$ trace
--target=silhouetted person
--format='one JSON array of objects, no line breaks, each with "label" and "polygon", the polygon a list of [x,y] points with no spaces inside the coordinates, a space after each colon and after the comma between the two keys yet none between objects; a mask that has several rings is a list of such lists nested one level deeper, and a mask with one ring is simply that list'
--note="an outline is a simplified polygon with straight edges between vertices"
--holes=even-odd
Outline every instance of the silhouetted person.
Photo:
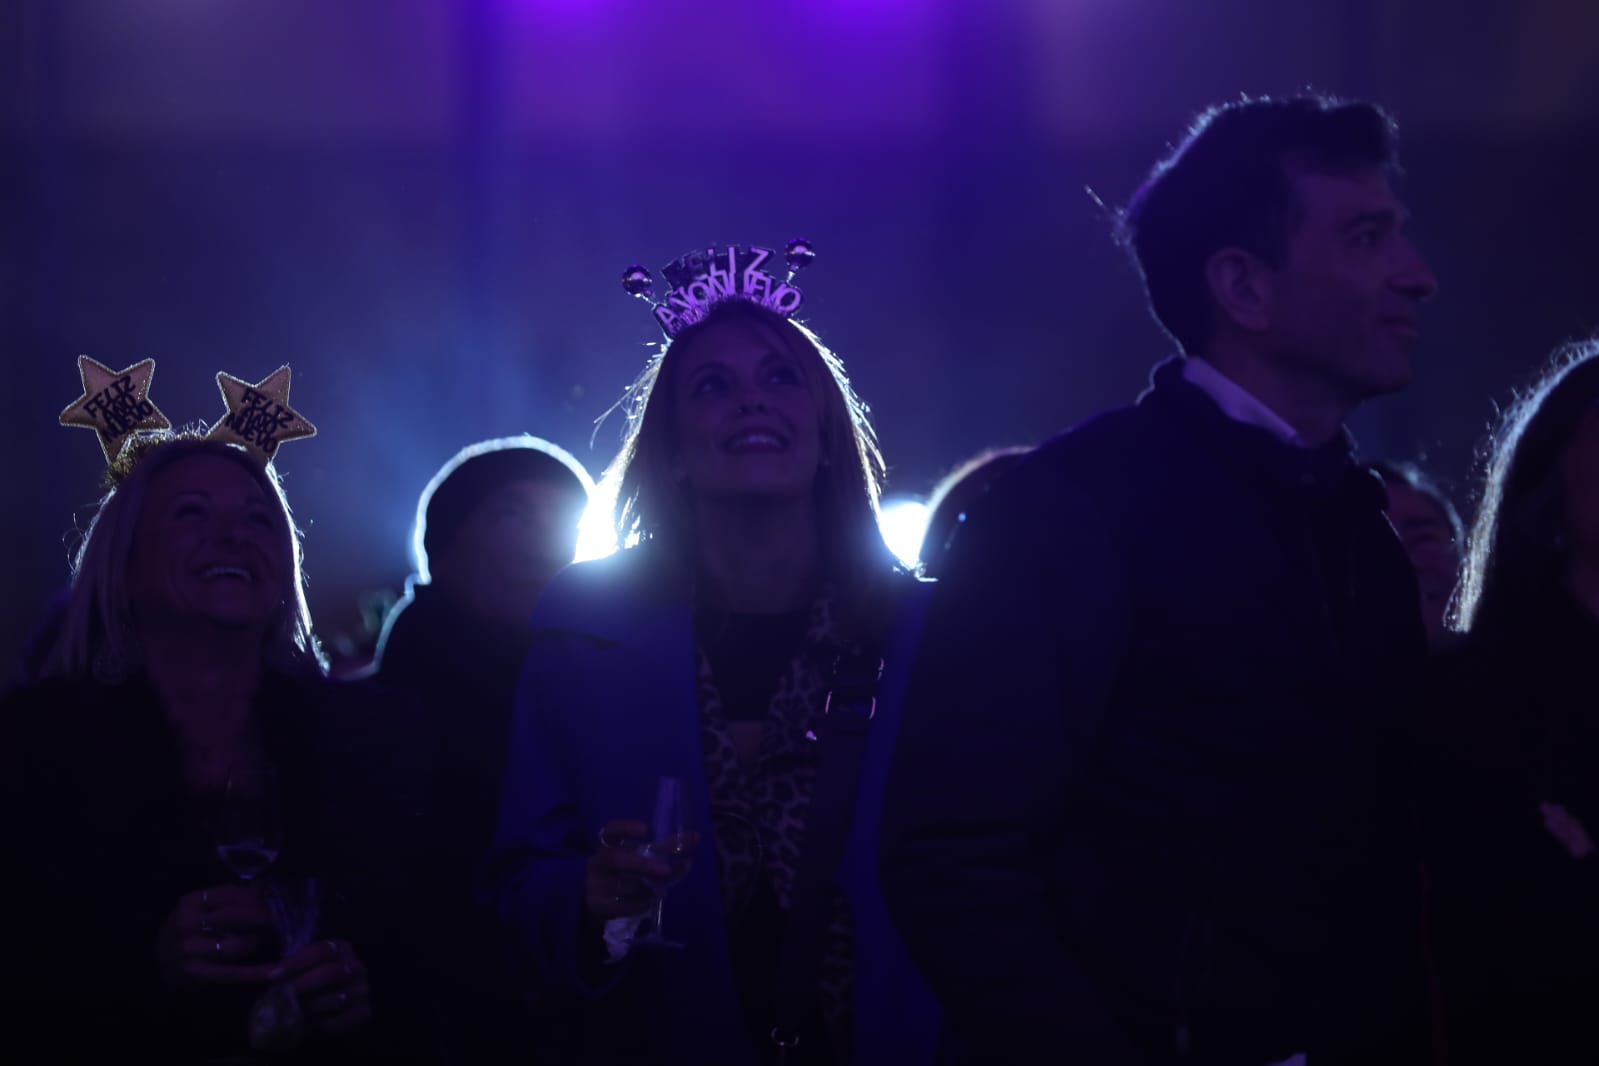
[{"label": "silhouetted person", "polygon": [[1369,467],[1383,480],[1387,501],[1385,510],[1415,570],[1419,587],[1421,608],[1430,647],[1436,650],[1446,647],[1455,639],[1446,619],[1460,574],[1464,536],[1463,524],[1451,500],[1415,464],[1378,462]]},{"label": "silhouetted person", "polygon": [[1435,935],[1453,1064],[1599,1062],[1599,1031],[1592,1025],[1599,989],[1599,859],[1594,853],[1599,831],[1599,342],[1562,349],[1541,381],[1506,412],[1495,441],[1478,516],[1472,529],[1456,618],[1464,643],[1439,662],[1429,743],[1439,754],[1438,777],[1428,791]]},{"label": "silhouetted person", "polygon": [[1123,220],[1156,316],[1185,353],[1161,364],[1137,405],[1100,416],[1042,446],[971,511],[935,589],[888,789],[882,870],[890,910],[946,1008],[953,1032],[985,1062],[1192,1063],[1263,1066],[1306,1052],[1314,1064],[1418,1061],[1426,1041],[1416,862],[1406,790],[1405,714],[1412,711],[1425,645],[1410,567],[1385,517],[1380,483],[1355,463],[1342,422],[1359,401],[1406,385],[1420,305],[1435,279],[1403,233],[1404,211],[1390,186],[1395,127],[1377,107],[1307,97],[1237,102],[1207,112],[1134,196]]},{"label": "silhouetted person", "polygon": [[937,578],[968,511],[1004,473],[1018,465],[1029,452],[1026,448],[987,449],[958,465],[936,485],[929,501],[929,517],[918,556],[925,576]]},{"label": "silhouetted person", "polygon": [[378,675],[387,686],[418,694],[431,714],[426,731],[434,737],[443,793],[449,799],[445,819],[463,858],[480,861],[493,833],[515,689],[529,641],[528,621],[542,589],[576,554],[579,521],[587,504],[591,480],[574,458],[557,446],[530,436],[485,441],[463,449],[433,477],[419,499],[415,537],[418,572],[387,618],[379,644]]},{"label": "silhouetted person", "polygon": [[452,978],[437,990],[454,1059],[462,1063],[523,1059],[555,1029],[527,982],[511,982],[493,926],[472,897],[494,832],[508,747],[514,695],[530,639],[528,620],[545,585],[576,555],[579,523],[592,486],[588,474],[565,450],[531,436],[477,442],[458,453],[431,480],[419,500],[414,541],[419,571],[386,620],[379,644],[378,675],[385,685],[418,695],[427,714],[420,730],[430,738],[441,801],[435,870],[447,902],[438,924],[452,951]]}]

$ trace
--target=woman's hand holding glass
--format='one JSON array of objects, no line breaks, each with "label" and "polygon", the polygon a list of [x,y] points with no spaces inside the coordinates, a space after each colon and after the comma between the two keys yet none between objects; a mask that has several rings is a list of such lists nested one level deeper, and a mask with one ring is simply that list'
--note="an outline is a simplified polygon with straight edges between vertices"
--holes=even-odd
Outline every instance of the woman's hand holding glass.
[{"label": "woman's hand holding glass", "polygon": [[[641,932],[636,921],[623,934],[629,944],[642,947],[677,948],[683,946],[662,934],[664,898],[674,885],[688,874],[701,837],[692,829],[693,809],[686,783],[678,777],[660,777],[656,784],[652,821],[612,820],[599,833],[600,848],[591,855],[586,868],[585,907],[589,915],[605,922],[651,915],[647,932]],[[620,956],[612,945],[612,960]]]},{"label": "woman's hand holding glass", "polygon": [[162,925],[157,941],[157,955],[161,976],[169,985],[265,983],[268,979],[278,934],[270,908],[257,885],[224,885],[185,894]]},{"label": "woman's hand holding glass", "polygon": [[645,880],[660,880],[673,876],[670,864],[640,853],[652,838],[649,825],[639,820],[611,820],[600,833],[600,846],[588,859],[585,887],[585,903],[588,913],[601,920],[635,917],[644,914],[655,905],[656,896]]}]

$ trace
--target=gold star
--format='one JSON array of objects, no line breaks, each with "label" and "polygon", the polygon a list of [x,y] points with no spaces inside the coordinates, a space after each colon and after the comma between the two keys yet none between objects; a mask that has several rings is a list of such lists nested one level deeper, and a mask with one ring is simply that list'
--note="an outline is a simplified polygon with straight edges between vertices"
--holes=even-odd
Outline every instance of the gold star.
[{"label": "gold star", "polygon": [[138,430],[170,429],[170,422],[151,402],[148,395],[155,366],[154,358],[148,358],[120,371],[115,371],[86,355],[80,355],[77,360],[84,393],[63,411],[59,418],[59,424],[85,426],[96,431],[107,461],[112,461],[126,438]]},{"label": "gold star", "polygon": [[316,428],[289,406],[288,401],[291,374],[289,366],[284,365],[263,381],[253,384],[225,373],[217,373],[217,382],[228,410],[226,415],[212,426],[207,436],[239,443],[266,463],[272,462],[280,442],[315,435]]}]

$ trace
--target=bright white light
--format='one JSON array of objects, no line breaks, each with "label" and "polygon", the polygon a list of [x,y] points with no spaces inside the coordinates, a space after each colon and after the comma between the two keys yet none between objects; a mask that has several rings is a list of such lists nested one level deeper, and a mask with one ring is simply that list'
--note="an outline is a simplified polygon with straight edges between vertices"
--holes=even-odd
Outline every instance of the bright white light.
[{"label": "bright white light", "polygon": [[615,553],[618,549],[614,520],[615,490],[609,482],[603,482],[591,492],[589,502],[580,520],[578,544],[574,562],[582,562],[605,557]]},{"label": "bright white light", "polygon": [[[908,567],[918,566],[921,544],[929,518],[929,509],[925,502],[911,497],[886,500],[880,508],[879,525],[886,544],[897,558]],[[614,497],[603,484],[595,492],[580,521],[578,546],[575,561],[579,562],[601,558],[615,553],[618,549],[614,526]]]},{"label": "bright white light", "polygon": [[912,498],[899,498],[885,501],[880,508],[879,525],[887,546],[904,565],[914,569],[918,564],[922,540],[930,517],[929,508],[925,502]]}]

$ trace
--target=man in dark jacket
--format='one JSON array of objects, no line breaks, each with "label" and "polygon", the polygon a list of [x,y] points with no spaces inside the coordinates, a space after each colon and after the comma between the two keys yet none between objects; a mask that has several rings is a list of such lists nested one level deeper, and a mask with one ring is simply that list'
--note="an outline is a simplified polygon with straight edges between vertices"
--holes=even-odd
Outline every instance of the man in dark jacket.
[{"label": "man in dark jacket", "polygon": [[592,481],[565,450],[533,437],[487,440],[462,450],[433,477],[419,501],[415,543],[419,573],[385,622],[379,646],[378,677],[387,686],[416,694],[427,716],[422,731],[431,743],[442,830],[432,855],[447,907],[436,919],[453,950],[452,971],[437,990],[453,1061],[464,1063],[524,1060],[549,1026],[526,1011],[523,989],[504,977],[509,960],[498,957],[498,935],[472,897],[495,830],[515,692],[531,637],[527,623],[539,595],[554,575],[573,560]]},{"label": "man in dark jacket", "polygon": [[579,519],[588,500],[589,476],[566,451],[535,437],[489,440],[463,449],[432,478],[419,501],[415,543],[419,572],[385,621],[378,651],[378,675],[386,686],[415,692],[428,709],[443,793],[451,806],[449,830],[466,851],[481,859],[493,833],[515,689],[530,638],[527,623],[542,588],[575,557]]},{"label": "man in dark jacket", "polygon": [[1342,421],[1359,401],[1406,385],[1419,305],[1436,287],[1402,230],[1404,213],[1387,180],[1394,163],[1394,126],[1378,108],[1308,97],[1240,102],[1209,111],[1134,197],[1123,220],[1156,316],[1185,353],[1160,365],[1136,406],[1104,415],[1046,444],[976,506],[954,544],[918,658],[888,792],[882,872],[889,909],[975,1061],[1267,1065],[1307,1055],[1311,1065],[1424,1061],[1426,1028],[1404,713],[1425,652],[1413,576],[1383,512],[1382,485],[1355,465]]}]

